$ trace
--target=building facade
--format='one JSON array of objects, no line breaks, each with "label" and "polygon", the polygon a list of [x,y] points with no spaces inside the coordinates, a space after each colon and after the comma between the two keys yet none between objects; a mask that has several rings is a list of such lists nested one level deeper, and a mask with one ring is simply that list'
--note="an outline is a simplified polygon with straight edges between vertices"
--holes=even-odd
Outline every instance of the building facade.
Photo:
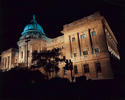
[{"label": "building facade", "polygon": [[18,65],[18,49],[11,48],[7,50],[2,52],[1,57],[1,69],[5,69],[9,70],[9,69],[13,68]]},{"label": "building facade", "polygon": [[[10,69],[15,66],[13,65],[16,63],[16,65],[25,66],[29,66],[29,68],[32,64],[32,52],[36,50],[39,52],[39,51],[44,50],[50,50],[54,48],[61,48],[62,52],[62,56],[66,56],[66,59],[70,59],[73,63],[73,76],[75,77],[86,76],[88,80],[89,79],[111,79],[113,78],[113,74],[111,66],[110,55],[110,53],[119,60],[120,58],[117,47],[118,43],[106,20],[105,18],[98,13],[95,13],[91,15],[78,20],[71,23],[63,26],[63,30],[61,31],[63,35],[55,38],[54,39],[48,38],[44,32],[42,27],[38,24],[35,18],[35,16],[33,16],[31,23],[25,26],[20,38],[18,42],[17,41],[18,47],[19,47],[17,51],[8,50],[3,52],[1,55],[1,65],[3,69]],[[65,65],[65,63],[61,63],[59,64],[60,70],[57,76],[64,77],[65,77],[71,80],[70,71],[66,71],[66,73],[64,73],[64,69],[63,68]],[[9,62],[14,63],[14,64],[10,64]]]}]

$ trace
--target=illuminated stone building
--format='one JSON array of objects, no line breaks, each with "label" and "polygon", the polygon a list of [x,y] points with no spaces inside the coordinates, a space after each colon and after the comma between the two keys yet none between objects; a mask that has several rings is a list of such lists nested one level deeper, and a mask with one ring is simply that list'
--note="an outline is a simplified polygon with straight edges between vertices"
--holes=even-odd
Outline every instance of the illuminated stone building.
[{"label": "illuminated stone building", "polygon": [[9,69],[13,68],[13,67],[18,65],[18,49],[11,48],[7,50],[2,52],[1,57],[2,57],[1,61],[1,65],[2,69]]},{"label": "illuminated stone building", "polygon": [[[14,64],[22,66],[29,66],[29,68],[32,64],[32,52],[36,50],[39,52],[41,50],[50,50],[54,48],[61,48],[62,50],[62,56],[66,56],[66,59],[70,59],[73,63],[73,76],[76,77],[83,76],[83,75],[87,77],[87,79],[112,79],[113,77],[112,69],[111,68],[110,53],[116,57],[117,59],[121,59],[120,58],[117,47],[118,43],[106,20],[105,18],[98,13],[95,13],[91,15],[75,21],[69,24],[64,25],[62,31],[63,35],[55,38],[53,39],[48,38],[45,34],[42,27],[38,24],[34,16],[33,15],[33,19],[30,24],[26,25],[24,29],[18,42],[17,43],[19,48],[15,51],[12,49],[5,51],[0,55],[2,55],[1,60],[1,65],[3,69],[10,69],[15,66],[14,65]],[[70,72],[71,71],[66,71],[66,73],[64,73],[64,69],[63,68],[65,65],[65,63],[61,63],[59,64],[60,70],[58,74],[61,77],[66,77],[70,79],[71,79]],[[26,65],[27,63],[28,61],[28,65]]]}]

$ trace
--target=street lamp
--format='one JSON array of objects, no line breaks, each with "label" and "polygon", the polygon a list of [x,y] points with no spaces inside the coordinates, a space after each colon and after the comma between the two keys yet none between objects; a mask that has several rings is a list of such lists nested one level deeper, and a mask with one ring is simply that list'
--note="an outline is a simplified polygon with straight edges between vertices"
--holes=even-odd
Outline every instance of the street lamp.
[{"label": "street lamp", "polygon": [[73,83],[74,77],[72,74],[73,66],[73,61],[72,63],[71,58],[69,61],[67,58],[66,60],[64,56],[65,64],[66,62],[64,69],[64,73],[66,69],[67,70],[70,70],[71,72],[71,79]]},{"label": "street lamp", "polygon": [[30,37],[26,37],[25,40],[25,41],[27,45],[27,56],[26,65],[28,69],[28,42],[30,41]]}]

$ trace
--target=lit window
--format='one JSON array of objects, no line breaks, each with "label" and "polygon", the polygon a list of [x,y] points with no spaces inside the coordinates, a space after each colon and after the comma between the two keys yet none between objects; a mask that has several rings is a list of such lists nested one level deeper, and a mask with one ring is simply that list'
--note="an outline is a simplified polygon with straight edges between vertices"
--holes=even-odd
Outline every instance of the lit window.
[{"label": "lit window", "polygon": [[95,68],[97,73],[101,73],[101,64],[98,62],[95,63]]},{"label": "lit window", "polygon": [[75,41],[75,37],[73,37],[72,40],[73,43]]},{"label": "lit window", "polygon": [[99,48],[95,48],[94,50],[96,55],[97,52],[98,54],[99,52]]},{"label": "lit window", "polygon": [[85,36],[87,35],[83,34],[81,35],[81,39],[83,39],[87,37]]},{"label": "lit window", "polygon": [[89,65],[88,64],[84,64],[84,73],[89,73]]},{"label": "lit window", "polygon": [[74,53],[74,57],[78,56],[77,55],[77,53]]},{"label": "lit window", "polygon": [[96,36],[96,32],[94,30],[92,33],[92,36]]},{"label": "lit window", "polygon": [[88,55],[88,51],[83,51],[83,55]]}]

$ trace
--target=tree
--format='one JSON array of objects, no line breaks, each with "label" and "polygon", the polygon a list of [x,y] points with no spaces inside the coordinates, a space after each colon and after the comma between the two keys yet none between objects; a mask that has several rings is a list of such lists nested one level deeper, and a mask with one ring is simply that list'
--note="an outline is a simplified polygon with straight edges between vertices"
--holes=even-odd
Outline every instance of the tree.
[{"label": "tree", "polygon": [[66,63],[64,68],[64,72],[66,70],[70,70],[71,74],[71,77],[73,83],[74,78],[72,74],[73,66],[73,64],[71,60],[67,60],[66,58],[65,63]]},{"label": "tree", "polygon": [[32,68],[43,68],[46,73],[48,77],[51,77],[55,72],[56,77],[59,71],[59,66],[58,68],[59,62],[62,62],[63,60],[60,55],[61,55],[61,49],[59,48],[55,48],[51,50],[44,50],[39,52],[39,53],[36,51],[33,52],[32,55],[33,56],[32,61],[33,65]]}]

